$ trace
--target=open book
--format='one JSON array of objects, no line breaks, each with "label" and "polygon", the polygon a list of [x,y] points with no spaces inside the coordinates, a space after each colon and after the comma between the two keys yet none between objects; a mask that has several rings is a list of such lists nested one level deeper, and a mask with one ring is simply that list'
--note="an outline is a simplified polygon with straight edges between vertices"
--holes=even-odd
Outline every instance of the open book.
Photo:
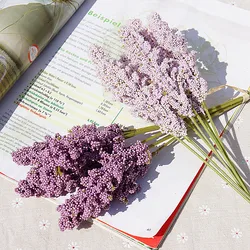
[{"label": "open book", "polygon": [[[121,104],[112,102],[101,86],[88,55],[88,47],[94,43],[104,46],[108,51],[116,55],[122,51],[117,30],[130,18],[144,18],[152,11],[157,11],[170,25],[178,28],[184,32],[192,48],[198,51],[198,62],[201,72],[208,82],[210,87],[228,83],[246,89],[248,84],[249,57],[245,55],[250,49],[250,16],[248,12],[214,1],[197,0],[139,1],[125,0],[113,1],[109,0],[89,1],[43,1],[8,0],[0,2],[0,94],[2,98],[0,105],[0,172],[12,179],[17,181],[26,177],[29,167],[19,166],[12,162],[11,153],[18,148],[29,145],[36,141],[42,141],[45,135],[51,135],[57,132],[64,134],[74,125],[94,123],[98,126],[119,123],[125,126],[141,127],[147,125],[143,120],[131,116],[128,108]],[[140,181],[142,190],[132,197],[127,205],[114,202],[110,210],[97,219],[101,224],[150,248],[157,248],[190,193],[203,169],[199,160],[180,145],[165,150],[155,159],[147,176]],[[211,96],[209,102],[214,105],[220,103],[234,95],[234,91],[230,90]],[[222,117],[219,121],[225,126],[226,120]],[[63,202],[61,198],[54,201],[58,203]],[[46,49],[40,54],[47,44]]]}]

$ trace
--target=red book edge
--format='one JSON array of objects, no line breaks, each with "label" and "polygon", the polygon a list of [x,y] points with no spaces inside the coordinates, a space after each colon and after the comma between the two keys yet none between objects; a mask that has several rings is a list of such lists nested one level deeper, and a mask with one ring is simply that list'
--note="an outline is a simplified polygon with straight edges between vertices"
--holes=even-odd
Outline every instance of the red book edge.
[{"label": "red book edge", "polygon": [[[97,220],[106,225],[137,241],[142,243],[146,245],[151,248],[157,249],[160,245],[163,239],[165,238],[166,234],[169,230],[177,217],[183,206],[187,200],[193,189],[198,181],[199,178],[204,170],[207,164],[203,163],[193,180],[184,194],[182,198],[175,209],[162,226],[158,232],[154,236],[149,238],[132,235],[116,228],[111,226],[108,224],[102,221],[97,219]],[[213,152],[211,150],[208,155],[209,158],[211,156]],[[225,131],[224,129],[220,135],[220,137],[222,137]],[[205,159],[206,161],[209,159]]]},{"label": "red book edge", "polygon": [[205,167],[205,164],[203,164],[196,175],[185,193],[182,198],[173,212],[165,222],[157,233],[157,234],[152,237],[149,238],[132,235],[128,233],[118,229],[98,219],[97,220],[102,223],[122,233],[131,238],[135,239],[135,240],[144,244],[152,248],[158,248],[161,242],[164,238],[166,236],[166,232],[170,229],[171,226],[181,209],[187,199],[191,193],[200,176],[203,171]]},{"label": "red book edge", "polygon": [[[165,238],[166,234],[169,230],[177,217],[192,191],[199,179],[207,164],[203,163],[190,185],[173,212],[168,218],[157,233],[153,237],[149,238],[142,237],[133,235],[125,232],[109,225],[109,224],[97,219],[97,220],[110,227],[122,233],[135,240],[144,244],[151,248],[157,249],[160,245],[163,239]],[[225,129],[221,132],[220,137],[222,137],[225,132]],[[211,150],[208,155],[209,158],[211,156],[213,152]],[[204,160],[207,161],[208,159]],[[216,147],[215,144],[214,147]]]},{"label": "red book edge", "polygon": [[[98,219],[97,220],[102,223],[131,238],[146,245],[151,248],[157,249],[159,246],[161,242],[165,237],[167,232],[170,228],[174,221],[184,204],[191,193],[199,178],[201,174],[205,168],[205,164],[203,163],[199,170],[180,201],[177,206],[173,212],[165,222],[160,229],[154,236],[149,238],[132,235],[128,233],[118,229]],[[9,177],[1,172],[0,173],[0,174],[14,181],[17,181],[14,179]],[[209,156],[213,153],[211,152],[210,152],[208,156]]]}]

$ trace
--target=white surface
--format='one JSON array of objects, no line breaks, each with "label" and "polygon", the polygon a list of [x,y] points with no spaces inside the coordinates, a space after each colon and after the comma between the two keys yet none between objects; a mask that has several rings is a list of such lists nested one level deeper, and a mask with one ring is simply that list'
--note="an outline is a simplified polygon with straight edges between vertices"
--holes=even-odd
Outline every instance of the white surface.
[{"label": "white surface", "polygon": [[[99,1],[95,9],[103,13],[109,13],[112,17],[124,20],[130,17],[144,17],[154,10],[159,12],[165,20],[169,22],[171,26],[175,26],[182,30],[191,29],[197,29],[199,35],[210,42],[215,49],[220,52],[218,62],[213,60],[216,53],[210,54],[210,50],[204,52],[204,41],[198,37],[194,37],[193,42],[197,43],[198,49],[204,57],[206,56],[212,60],[209,63],[209,74],[213,69],[212,74],[207,75],[208,81],[211,77],[211,86],[228,83],[239,87],[248,88],[248,75],[246,71],[249,67],[249,56],[247,56],[250,49],[250,30],[249,23],[239,25],[238,22],[233,22],[235,17],[246,20],[249,18],[249,13],[244,11],[232,8],[228,8],[223,5],[217,4],[216,7],[222,9],[215,14],[223,13],[223,16],[232,17],[232,21],[226,20],[214,15],[214,5],[212,1],[207,3],[205,11],[197,11],[195,4],[187,5],[184,2],[168,0],[170,1],[142,1],[138,2],[130,1]],[[146,187],[145,194],[147,198],[140,200],[140,193],[136,198],[131,205],[128,206],[124,212],[118,212],[115,216],[111,216],[108,212],[102,219],[116,227],[135,235],[145,236],[149,237],[154,235],[172,212],[193,178],[195,174],[201,165],[197,159],[179,145],[174,150],[174,160],[170,149],[166,153],[170,159],[164,158],[172,162],[168,165],[161,164],[154,169],[154,166],[145,180],[142,180],[142,189],[148,185],[146,180],[151,178],[150,188]],[[1,165],[0,170],[17,179],[21,177],[21,170],[13,165]],[[226,79],[224,75],[220,76],[221,72],[217,71],[221,61],[228,63]],[[221,102],[223,98],[217,95],[209,102],[214,103],[218,100]],[[44,58],[38,59],[37,66]],[[231,96],[233,94],[230,90],[226,93]],[[27,81],[30,75],[22,79]],[[187,164],[183,164],[184,157]],[[45,58],[47,52],[43,55]],[[224,68],[222,74],[225,74]],[[54,50],[51,45],[50,49]],[[123,121],[122,117],[119,122]],[[123,13],[129,13],[129,15]]]},{"label": "white surface", "polygon": [[[173,227],[160,248],[162,250],[250,250],[249,242],[250,234],[250,221],[249,204],[227,185],[213,172],[209,169],[206,169]],[[93,224],[87,223],[79,230],[60,232],[58,225],[58,221],[59,215],[54,204],[43,199],[32,198],[28,199],[20,198],[14,191],[16,185],[0,177],[0,250],[68,250],[138,250],[137,245],[119,237]],[[249,141],[250,135],[249,120],[250,104],[248,104],[243,111],[240,117],[236,122],[231,140],[234,145],[233,149],[238,157],[238,164],[247,171],[250,172],[249,164],[250,160],[250,146]],[[151,217],[156,216],[152,211]],[[164,200],[164,193],[161,198]],[[42,226],[44,222],[46,226]]]}]

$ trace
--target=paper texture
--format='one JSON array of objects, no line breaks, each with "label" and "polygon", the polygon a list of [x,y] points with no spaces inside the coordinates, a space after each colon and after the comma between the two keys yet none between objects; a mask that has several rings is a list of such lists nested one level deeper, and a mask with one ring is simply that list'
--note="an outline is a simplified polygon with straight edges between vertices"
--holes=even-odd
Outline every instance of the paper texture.
[{"label": "paper texture", "polygon": [[[215,16],[213,5],[206,4],[206,8],[196,5],[197,1],[151,1],[135,2],[131,0],[121,1],[110,1],[106,0],[97,2],[90,11],[85,5],[75,14],[67,27],[64,34],[60,34],[43,53],[0,104],[1,120],[0,148],[1,152],[1,162],[0,171],[17,180],[24,179],[29,168],[15,165],[11,159],[10,152],[24,145],[30,145],[33,141],[42,140],[44,135],[59,132],[64,133],[74,125],[88,123],[94,123],[98,125],[107,125],[113,122],[117,122],[127,126],[132,125],[139,127],[146,124],[141,120],[131,116],[128,109],[119,103],[113,103],[103,91],[99,81],[96,77],[94,68],[88,56],[88,48],[90,44],[95,43],[102,45],[114,54],[119,54],[121,50],[116,30],[129,18],[137,17],[146,20],[146,16],[156,10],[172,27],[176,27],[185,33],[191,47],[198,51],[198,64],[203,76],[209,81],[209,88],[228,83],[243,88],[248,88],[248,77],[246,73],[250,63],[247,54],[250,50],[250,21],[245,25],[241,25],[236,21],[237,17],[247,20],[248,16],[244,11],[227,8],[222,11],[226,19],[220,16],[218,11]],[[100,219],[116,228],[137,236],[148,237],[154,236],[178,204],[202,164],[198,159],[179,144],[164,151],[155,159],[147,176],[140,181],[142,188],[141,192],[131,197],[128,205],[114,203],[109,212],[105,213]],[[234,90],[228,89],[209,98],[210,105],[220,103],[226,99],[235,95]],[[225,118],[220,121],[225,125]],[[218,4],[218,8],[225,6]],[[72,32],[66,41],[65,38]],[[86,17],[82,18],[87,11]]]},{"label": "paper texture", "polygon": [[74,13],[84,0],[70,1],[44,1],[7,0],[3,1],[0,1],[0,79],[0,100],[19,77],[30,65],[37,57],[48,43],[58,32],[62,27]]}]

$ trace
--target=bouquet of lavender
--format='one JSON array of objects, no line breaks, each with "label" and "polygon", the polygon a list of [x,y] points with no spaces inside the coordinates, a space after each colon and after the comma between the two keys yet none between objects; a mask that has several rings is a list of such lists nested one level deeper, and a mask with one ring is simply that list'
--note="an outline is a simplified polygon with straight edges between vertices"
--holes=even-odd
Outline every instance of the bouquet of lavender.
[{"label": "bouquet of lavender", "polygon": [[[107,210],[114,199],[127,203],[130,195],[134,194],[140,190],[138,180],[146,174],[150,166],[151,159],[157,155],[160,150],[172,143],[178,141],[184,145],[217,173],[250,203],[250,195],[248,189],[238,173],[221,140],[212,118],[221,114],[245,102],[250,96],[246,93],[247,98],[239,97],[228,101],[220,105],[207,109],[205,102],[207,94],[207,82],[201,78],[195,64],[195,53],[188,51],[184,37],[175,30],[168,27],[167,23],[163,22],[157,14],[153,14],[150,18],[149,28],[144,28],[139,20],[134,20],[121,29],[120,33],[125,47],[125,54],[118,60],[112,59],[102,48],[95,46],[91,51],[92,58],[97,67],[99,75],[107,91],[111,91],[116,99],[132,107],[134,114],[156,124],[148,127],[136,129],[122,129],[116,124],[100,128],[93,125],[74,126],[67,135],[56,134],[54,137],[46,136],[44,142],[35,142],[33,146],[25,147],[13,153],[13,160],[20,165],[30,165],[31,167],[26,179],[19,182],[15,191],[24,197],[36,196],[57,197],[72,193],[69,199],[57,209],[61,215],[59,226],[62,231],[79,226],[82,221],[97,217],[102,211]],[[220,167],[215,159],[204,160],[208,157],[206,151],[197,144],[188,134],[188,130],[193,130],[204,142],[224,167]],[[145,133],[149,136],[145,140],[132,143],[127,143],[126,139]]]},{"label": "bouquet of lavender", "polygon": [[85,125],[81,127],[77,126],[72,128],[69,134],[62,136],[60,134],[56,134],[54,138],[47,136],[45,138],[45,142],[35,142],[32,147],[25,147],[16,151],[12,154],[14,162],[20,165],[31,165],[32,167],[28,173],[26,180],[22,180],[20,181],[16,190],[21,196],[26,197],[34,196],[57,197],[65,195],[74,192],[80,183],[80,178],[87,175],[88,171],[97,167],[103,153],[110,153],[120,145],[123,144],[123,139],[120,128],[116,125],[111,125],[99,131],[94,125]]},{"label": "bouquet of lavender", "polygon": [[[113,199],[118,200],[126,204],[130,195],[134,194],[140,190],[138,180],[146,174],[150,165],[151,158],[164,148],[165,144],[156,147],[166,140],[164,138],[152,143],[149,142],[159,136],[159,132],[151,134],[142,142],[138,141],[132,144],[127,145],[126,140],[131,137],[158,129],[156,126],[152,126],[138,129],[128,130],[123,130],[116,124],[98,129],[95,125],[86,125],[73,127],[67,135],[61,135],[57,133],[54,137],[46,136],[44,142],[35,142],[33,146],[24,147],[12,153],[13,159],[18,165],[30,165],[31,168],[27,175],[26,179],[19,181],[16,191],[23,197],[39,196],[48,197],[58,197],[73,193],[58,209],[61,214],[59,225],[62,231],[79,226],[81,222],[90,218],[96,217],[104,210],[108,210],[109,206]],[[217,116],[241,103],[240,98],[239,101],[234,103],[228,102],[210,109],[209,110],[211,116]],[[169,137],[168,144],[176,139]]]},{"label": "bouquet of lavender", "polygon": [[[158,14],[154,13],[149,18],[149,23],[148,27],[144,27],[140,20],[136,19],[131,21],[125,26],[121,28],[120,33],[125,53],[117,60],[114,59],[99,46],[93,46],[91,49],[91,56],[99,75],[105,89],[113,94],[114,99],[130,106],[134,114],[156,124],[161,131],[156,136],[165,136],[158,141],[164,142],[165,147],[174,141],[180,142],[220,176],[236,191],[250,203],[250,193],[245,183],[237,171],[236,167],[232,161],[224,146],[205,102],[208,91],[207,83],[200,75],[196,65],[195,52],[188,50],[187,42],[182,34],[176,29],[171,29],[166,22],[162,21]],[[197,142],[188,135],[188,129],[194,131],[207,147],[208,152],[203,149]],[[210,157],[208,162],[206,159],[210,149],[216,157],[215,159]],[[151,126],[152,131],[158,128],[155,126]],[[235,99],[230,101],[233,103],[239,101]]]},{"label": "bouquet of lavender", "polygon": [[103,210],[107,210],[111,201],[116,199],[126,203],[129,195],[136,193],[140,188],[137,182],[139,178],[144,176],[148,169],[152,156],[148,145],[139,141],[129,145],[125,145],[125,134],[116,123],[112,125],[99,129],[94,125],[86,125],[73,127],[67,135],[62,136],[58,134],[53,137],[45,136],[45,142],[35,142],[33,146],[20,149],[12,154],[14,161],[20,165],[30,165],[32,166],[25,180],[20,180],[15,191],[24,197],[36,196],[53,197],[65,196],[66,194],[75,192],[64,204],[59,206],[58,211],[62,214],[58,224],[63,232],[66,229],[72,229],[83,221],[93,217],[97,217]]}]

